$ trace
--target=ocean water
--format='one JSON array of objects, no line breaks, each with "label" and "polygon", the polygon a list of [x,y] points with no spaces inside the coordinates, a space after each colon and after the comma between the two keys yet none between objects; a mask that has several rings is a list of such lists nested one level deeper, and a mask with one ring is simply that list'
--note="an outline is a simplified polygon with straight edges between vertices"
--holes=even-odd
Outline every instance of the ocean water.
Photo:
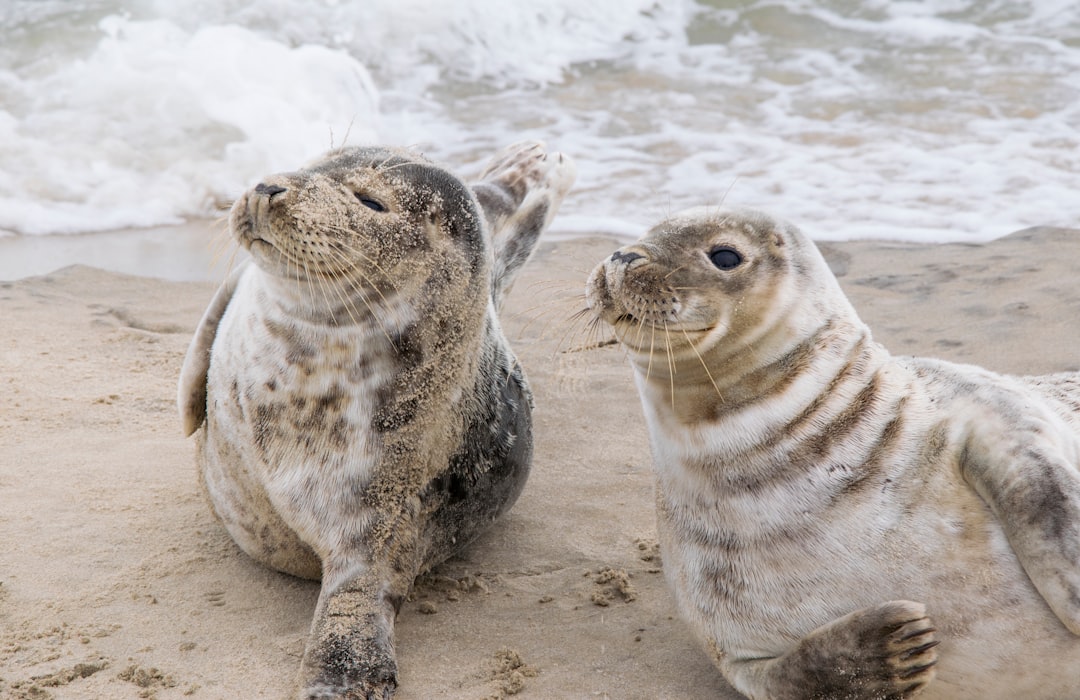
[{"label": "ocean water", "polygon": [[270,172],[294,169],[333,146],[376,142],[410,146],[468,176],[497,148],[524,138],[538,138],[576,158],[580,179],[554,224],[555,236],[607,232],[635,238],[661,217],[688,206],[726,203],[762,208],[795,222],[817,239],[882,238],[926,242],[987,240],[1030,225],[1080,226],[1080,4],[1072,0],[663,0],[363,0],[187,0],[5,0],[0,6],[0,238],[77,235],[92,248],[95,232],[164,226],[221,214],[235,196]]}]

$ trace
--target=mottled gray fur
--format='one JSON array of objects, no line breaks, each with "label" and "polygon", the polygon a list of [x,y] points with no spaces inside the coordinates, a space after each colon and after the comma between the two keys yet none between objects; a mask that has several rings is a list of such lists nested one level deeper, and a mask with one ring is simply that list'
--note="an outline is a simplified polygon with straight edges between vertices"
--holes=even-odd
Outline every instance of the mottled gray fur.
[{"label": "mottled gray fur", "polygon": [[181,374],[178,396],[185,432],[197,432],[197,455],[202,481],[217,515],[241,548],[260,562],[294,575],[322,580],[322,587],[302,665],[300,698],[389,698],[397,687],[393,621],[416,576],[471,541],[512,505],[524,486],[532,457],[531,392],[501,331],[495,310],[573,181],[573,166],[562,154],[547,154],[541,144],[527,143],[505,149],[484,172],[474,190],[450,172],[408,152],[382,148],[341,148],[299,171],[270,176],[235,202],[229,224],[254,261],[228,278],[211,303],[196,332]]}]

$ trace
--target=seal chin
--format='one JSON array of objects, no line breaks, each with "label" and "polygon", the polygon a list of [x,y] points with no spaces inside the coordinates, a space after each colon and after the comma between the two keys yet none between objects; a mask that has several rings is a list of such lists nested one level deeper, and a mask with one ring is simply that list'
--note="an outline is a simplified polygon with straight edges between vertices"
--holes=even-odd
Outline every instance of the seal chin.
[{"label": "seal chin", "polygon": [[241,241],[247,250],[259,259],[263,259],[269,256],[273,256],[277,258],[282,257],[280,252],[272,243],[262,238],[252,237]]},{"label": "seal chin", "polygon": [[266,239],[253,234],[246,238],[241,238],[241,244],[251,255],[255,265],[265,272],[278,277],[287,278],[294,281],[304,281],[310,278],[312,271],[309,265],[302,261],[293,260],[287,253]]}]

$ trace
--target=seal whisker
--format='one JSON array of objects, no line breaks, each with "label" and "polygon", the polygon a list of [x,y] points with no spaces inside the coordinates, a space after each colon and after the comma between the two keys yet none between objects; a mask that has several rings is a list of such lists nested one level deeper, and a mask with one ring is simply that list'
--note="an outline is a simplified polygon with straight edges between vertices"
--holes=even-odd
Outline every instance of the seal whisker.
[{"label": "seal whisker", "polygon": [[227,253],[231,256],[228,267],[231,271],[232,262],[240,246],[230,230],[226,216],[215,219],[211,227],[212,234],[208,244],[211,254],[211,265],[215,265],[221,261]]},{"label": "seal whisker", "polygon": [[604,323],[602,318],[596,317],[590,321],[586,340],[595,345],[602,347],[612,344],[618,344],[618,340],[613,331],[609,337],[605,337],[607,332],[611,330]]},{"label": "seal whisker", "polygon": [[[649,342],[649,357],[645,372],[646,382],[651,376],[651,371],[654,354],[656,330],[655,326],[652,326]],[[628,352],[625,348],[623,352]]]},{"label": "seal whisker", "polygon": [[539,332],[540,337],[545,338],[549,337],[549,330],[554,326],[558,328],[564,325],[566,329],[560,337],[553,350],[553,355],[558,353],[561,348],[572,342],[580,332],[583,325],[579,320],[575,322],[557,313],[559,309],[552,308],[533,318],[519,332],[519,338],[524,332],[525,328],[538,318],[547,317]]},{"label": "seal whisker", "polygon": [[[356,119],[355,113],[350,119],[341,143],[342,148],[346,144]],[[334,145],[333,125],[328,125],[330,140],[330,151],[334,151],[338,147]]]},{"label": "seal whisker", "polygon": [[585,342],[588,342],[591,334],[595,329],[597,319],[592,315],[591,311],[588,307],[584,307],[565,318],[568,330],[572,330],[572,333],[564,334],[563,340],[556,346],[556,352],[570,352],[562,349],[566,346],[573,345],[576,340],[581,333],[585,334]]},{"label": "seal whisker", "polygon": [[566,280],[548,279],[550,280],[539,280],[533,281],[521,288],[534,292],[564,292],[572,295],[576,298],[583,298],[584,296],[580,289],[580,285]]},{"label": "seal whisker", "polygon": [[342,287],[334,278],[326,278],[322,275],[316,275],[320,287],[333,323],[340,325],[334,312],[334,305],[331,301],[330,296],[331,289],[338,301],[344,309],[352,324],[357,325],[359,321],[357,317],[354,313],[355,308]]},{"label": "seal whisker", "polygon": [[[389,302],[378,285],[368,277],[357,261],[350,260],[345,253],[354,254],[370,264],[378,270],[392,287],[397,291],[397,287],[390,276],[382,270],[378,264],[363,253],[342,240],[340,243],[344,250],[339,250],[333,247],[327,247],[327,252],[339,262],[343,270],[359,276],[361,281],[369,288],[374,290],[384,305],[388,306]],[[383,331],[384,336],[390,341],[392,346],[395,345],[390,334],[381,318],[373,309],[365,294],[360,292],[361,299],[373,317],[377,319]],[[343,302],[351,304],[351,302],[347,302],[343,295]],[[353,305],[353,310],[359,312]],[[357,322],[353,316],[353,323]]]},{"label": "seal whisker", "polygon": [[675,364],[668,331],[666,321],[663,321],[664,333],[665,347],[668,364],[671,402],[671,407],[674,412],[675,409],[675,387],[674,383],[675,371]]},{"label": "seal whisker", "polygon": [[[302,280],[307,289],[306,298],[310,300],[315,300],[317,296],[317,291],[322,298],[322,302],[321,306],[325,308],[329,315],[331,323],[337,325],[337,320],[325,284],[320,275],[313,274],[307,261],[296,260],[298,272],[297,278],[298,284]],[[302,269],[302,275],[299,273]]]},{"label": "seal whisker", "polygon": [[531,306],[511,314],[507,318],[511,320],[516,320],[530,314],[529,319],[521,330],[524,331],[538,317],[551,314],[561,310],[562,307],[581,301],[581,298],[562,297],[560,298],[549,298]]},{"label": "seal whisker", "polygon": [[603,320],[597,317],[586,320],[585,329],[585,336],[581,344],[576,347],[571,347],[561,351],[564,354],[569,354],[591,350],[618,344],[618,340],[614,338],[601,339],[604,328]]},{"label": "seal whisker", "polygon": [[602,320],[592,315],[591,309],[585,308],[572,315],[568,320],[575,328],[575,333],[566,341],[565,346],[573,346],[578,335],[584,332],[584,338],[579,346],[565,349],[563,343],[557,346],[557,351],[564,354],[573,353],[604,346],[607,342],[598,340],[603,330]]},{"label": "seal whisker", "polygon": [[388,158],[383,165],[378,166],[377,169],[381,174],[389,173],[415,164],[407,161],[405,162],[400,162],[387,166],[384,164],[389,162],[393,158]]},{"label": "seal whisker", "polygon": [[723,396],[708,366],[708,364],[702,356],[696,345],[689,336],[685,329],[682,329],[683,334],[687,341],[687,343],[694,353],[700,362],[702,367],[705,371],[708,378],[713,387],[716,391],[718,397],[723,401]]},{"label": "seal whisker", "polygon": [[[374,319],[382,333],[394,350],[398,353],[398,348],[387,327],[385,322],[372,306],[363,290],[356,290],[356,294],[367,309],[370,317]],[[342,285],[337,283],[337,278],[335,278],[332,285],[335,289],[353,324],[358,326],[360,313],[348,292]],[[373,288],[383,300],[384,304],[388,303],[379,291],[368,279],[362,270],[357,268],[353,270],[369,288]],[[341,252],[331,249],[330,254],[344,256]]]},{"label": "seal whisker", "polygon": [[235,265],[237,257],[241,248],[231,237],[221,239],[225,242],[218,245],[218,250],[211,255],[211,265],[217,265],[227,253],[228,257],[225,263],[225,272],[223,278],[228,278],[232,271]]},{"label": "seal whisker", "polygon": [[284,261],[287,276],[289,272],[295,265],[295,271],[292,276],[295,282],[295,291],[297,298],[300,298],[302,293],[301,278],[301,268],[298,261],[294,261],[288,256],[287,256],[275,246],[274,250],[278,259]]},{"label": "seal whisker", "polygon": [[[363,250],[347,241],[341,240],[339,243],[346,253],[350,255],[354,255],[362,261],[370,266],[383,276],[387,283],[396,291],[398,290],[392,275],[380,266],[377,261],[368,256]],[[348,269],[355,269],[360,263],[356,261],[350,261],[342,252],[342,259],[349,263]],[[353,233],[346,229],[339,227],[327,227],[331,230],[336,230],[342,233]],[[377,289],[377,286],[371,285]]]},{"label": "seal whisker", "polygon": [[[639,318],[634,318],[637,322],[637,326],[634,333],[636,334],[634,344],[636,345],[640,345],[644,336],[646,325],[646,321],[644,315]],[[654,324],[649,324],[648,326],[651,332],[650,345],[655,338],[656,328]]]},{"label": "seal whisker", "polygon": [[571,322],[567,324],[567,328],[556,344],[552,353],[552,357],[560,353],[561,348],[566,347],[578,334],[585,324],[573,322],[575,318],[581,321],[587,317],[579,311],[570,320]]},{"label": "seal whisker", "polygon": [[662,279],[666,281],[670,277],[675,273],[680,271],[686,267],[686,265],[681,265],[674,268],[665,275]]}]

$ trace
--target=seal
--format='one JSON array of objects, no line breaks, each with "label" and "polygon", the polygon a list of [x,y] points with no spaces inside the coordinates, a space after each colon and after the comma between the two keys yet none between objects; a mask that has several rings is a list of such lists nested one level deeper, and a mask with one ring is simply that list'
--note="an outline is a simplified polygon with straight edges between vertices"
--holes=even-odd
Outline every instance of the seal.
[{"label": "seal", "polygon": [[812,242],[791,225],[755,211],[694,208],[673,216],[599,264],[586,282],[586,300],[595,320],[608,323],[629,355],[649,432],[657,484],[658,527],[665,574],[682,613],[728,681],[753,699],[1008,698],[1044,699],[1080,698],[1080,372],[1021,378],[933,359],[893,356],[872,338]]},{"label": "seal", "polygon": [[281,572],[321,581],[321,589],[302,663],[300,698],[390,698],[398,685],[392,623],[416,576],[462,548],[511,507],[524,486],[532,457],[531,391],[498,323],[497,308],[574,180],[573,161],[536,143],[523,143],[498,153],[471,189],[450,171],[409,152],[378,147],[338,149],[298,171],[270,176],[236,201],[229,216],[231,231],[253,260],[224,281],[198,325],[181,372],[177,398],[186,435],[197,432],[197,460],[202,482],[216,514],[238,545],[254,559]]}]

